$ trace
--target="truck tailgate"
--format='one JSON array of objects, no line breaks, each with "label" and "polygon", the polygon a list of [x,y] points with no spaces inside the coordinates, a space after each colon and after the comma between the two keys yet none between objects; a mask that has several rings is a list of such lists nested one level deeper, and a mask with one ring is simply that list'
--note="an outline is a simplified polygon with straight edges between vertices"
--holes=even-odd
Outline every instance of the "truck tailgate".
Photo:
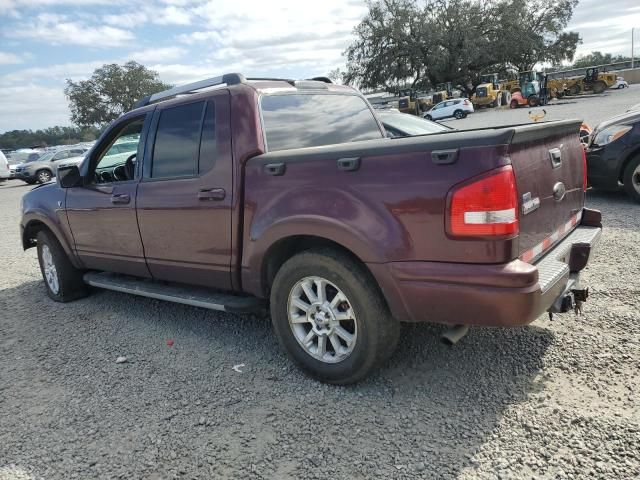
[{"label": "truck tailgate", "polygon": [[509,147],[509,154],[514,170],[519,199],[520,215],[519,256],[527,261],[531,261],[569,233],[578,220],[584,204],[584,166],[583,148],[579,142],[579,133],[580,121],[569,120],[544,124],[535,124],[517,127]]}]

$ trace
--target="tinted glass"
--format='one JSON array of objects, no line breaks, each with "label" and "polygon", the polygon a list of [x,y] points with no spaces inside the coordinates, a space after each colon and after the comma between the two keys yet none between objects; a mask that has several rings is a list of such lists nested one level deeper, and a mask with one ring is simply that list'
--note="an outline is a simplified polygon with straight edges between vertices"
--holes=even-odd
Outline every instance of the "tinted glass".
[{"label": "tinted glass", "polygon": [[199,173],[205,172],[211,169],[215,163],[217,155],[217,142],[215,124],[215,102],[209,101],[208,103],[202,130],[202,135],[200,147],[199,168]]},{"label": "tinted glass", "polygon": [[56,153],[54,157],[53,158],[54,161],[56,161],[68,158],[69,156],[69,152],[67,151],[61,151],[57,153]]},{"label": "tinted glass", "polygon": [[163,110],[160,115],[154,147],[151,177],[156,178],[164,178],[194,176],[197,172],[199,145],[203,107],[205,102],[200,102],[173,107]]},{"label": "tinted glass", "polygon": [[310,94],[267,95],[262,98],[262,109],[268,149],[272,151],[345,143],[356,141],[382,138],[382,134],[372,113],[363,99],[357,96],[348,95]]},{"label": "tinted glass", "polygon": [[385,128],[392,130],[395,135],[399,132],[405,135],[420,135],[440,132],[449,130],[449,128],[437,123],[429,121],[413,115],[398,113],[380,113],[380,118]]}]

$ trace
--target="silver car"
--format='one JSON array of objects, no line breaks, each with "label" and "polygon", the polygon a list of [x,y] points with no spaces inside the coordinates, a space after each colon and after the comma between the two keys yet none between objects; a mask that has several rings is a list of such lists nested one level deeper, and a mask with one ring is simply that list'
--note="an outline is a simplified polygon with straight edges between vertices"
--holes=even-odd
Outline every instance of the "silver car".
[{"label": "silver car", "polygon": [[58,166],[76,164],[80,164],[89,148],[85,146],[74,146],[72,147],[59,149],[45,153],[36,159],[17,165],[15,168],[14,178],[20,179],[30,184],[39,183],[45,183],[51,180],[55,176]]}]

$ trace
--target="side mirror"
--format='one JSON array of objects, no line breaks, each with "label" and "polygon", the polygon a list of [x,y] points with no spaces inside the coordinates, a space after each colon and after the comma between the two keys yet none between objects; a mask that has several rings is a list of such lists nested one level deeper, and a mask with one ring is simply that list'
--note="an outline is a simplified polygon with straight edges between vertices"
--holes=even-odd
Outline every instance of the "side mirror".
[{"label": "side mirror", "polygon": [[78,165],[69,165],[67,166],[62,166],[58,168],[56,173],[58,184],[61,188],[70,188],[82,185],[82,177],[80,173]]}]

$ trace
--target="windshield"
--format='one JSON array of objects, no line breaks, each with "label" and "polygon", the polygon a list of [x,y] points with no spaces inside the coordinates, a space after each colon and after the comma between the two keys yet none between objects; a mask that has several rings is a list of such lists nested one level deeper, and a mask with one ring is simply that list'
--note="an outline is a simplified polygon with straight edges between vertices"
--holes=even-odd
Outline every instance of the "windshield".
[{"label": "windshield", "polygon": [[385,128],[390,128],[401,132],[406,135],[419,135],[442,132],[450,130],[450,128],[445,126],[413,115],[398,113],[390,113],[382,112],[378,114]]},{"label": "windshield", "polygon": [[354,95],[308,94],[283,94],[263,96],[261,103],[268,150],[273,151],[327,145],[382,138],[382,133],[368,105],[361,97]]},{"label": "windshield", "polygon": [[30,158],[26,161],[28,162],[39,161],[49,161],[52,159],[56,152],[48,152],[34,158]]}]

